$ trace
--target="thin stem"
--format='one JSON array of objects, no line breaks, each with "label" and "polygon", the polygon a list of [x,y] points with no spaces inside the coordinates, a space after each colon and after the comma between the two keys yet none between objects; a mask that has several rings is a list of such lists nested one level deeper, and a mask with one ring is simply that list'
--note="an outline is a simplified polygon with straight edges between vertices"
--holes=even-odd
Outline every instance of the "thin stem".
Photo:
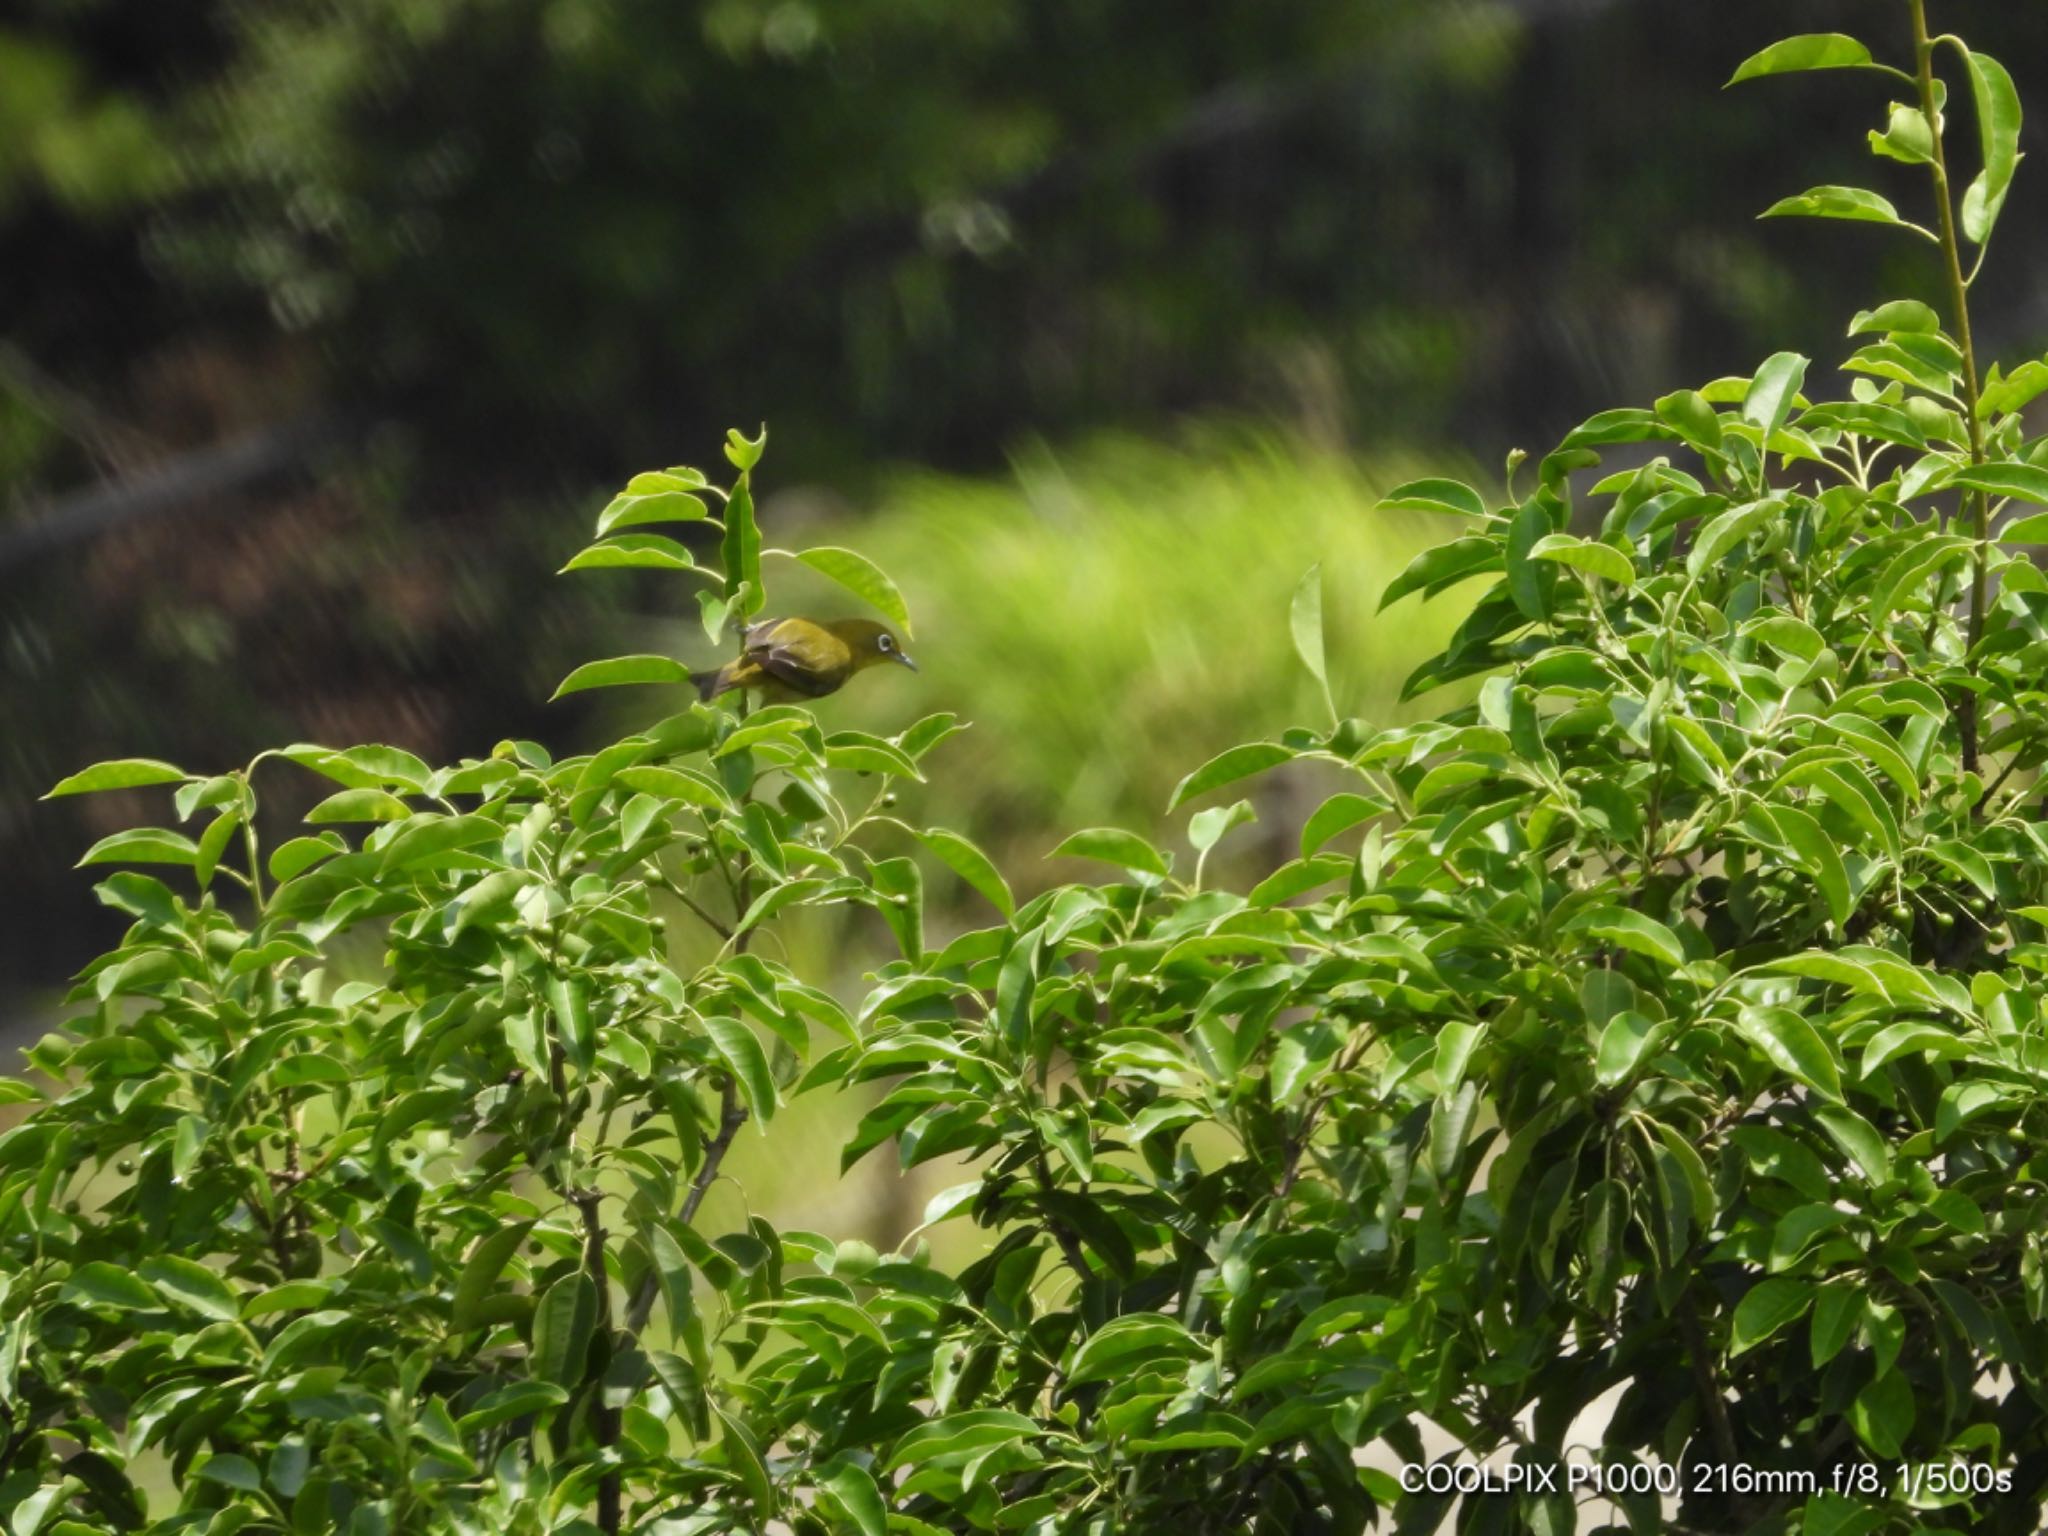
[{"label": "thin stem", "polygon": [[[605,1263],[605,1234],[601,1217],[601,1193],[593,1188],[573,1191],[570,1197],[580,1213],[584,1230],[584,1267],[596,1293],[596,1332],[610,1344],[613,1322],[609,1280]],[[622,1483],[617,1469],[604,1472],[598,1487],[598,1526],[608,1536],[616,1536],[622,1525]],[[598,1444],[607,1451],[618,1444],[622,1431],[622,1410],[605,1404],[602,1379],[598,1381],[594,1417]]]},{"label": "thin stem", "polygon": [[[679,1219],[686,1225],[693,1222],[735,1138],[748,1119],[748,1111],[739,1100],[736,1085],[728,1077],[721,1085],[721,1106],[719,1128],[705,1147],[703,1159],[680,1208]],[[658,1289],[658,1277],[650,1272],[640,1283],[631,1300],[626,1321],[626,1331],[635,1338],[647,1326]]]},{"label": "thin stem", "polygon": [[[1930,167],[1938,213],[1940,237],[1957,336],[1963,358],[1962,392],[1972,465],[1985,463],[1977,367],[1967,299],[1968,282],[1963,271],[1940,120],[1937,112],[1932,65],[1934,45],[1926,27],[1925,0],[1908,0],[1914,43],[1916,76],[1922,112],[1932,132]],[[1967,513],[1976,544],[1967,625],[1966,657],[1973,672],[1976,666],[1975,653],[1982,637],[1988,594],[1989,510],[1987,493],[1981,490],[1965,491],[1958,512]],[[1965,689],[1957,700],[1956,716],[1961,742],[1962,769],[1974,774],[1979,762],[1978,704],[1975,692]]]},{"label": "thin stem", "polygon": [[732,927],[718,918],[694,898],[691,893],[664,870],[661,874],[660,883],[675,896],[696,916],[727,942],[734,937]]}]

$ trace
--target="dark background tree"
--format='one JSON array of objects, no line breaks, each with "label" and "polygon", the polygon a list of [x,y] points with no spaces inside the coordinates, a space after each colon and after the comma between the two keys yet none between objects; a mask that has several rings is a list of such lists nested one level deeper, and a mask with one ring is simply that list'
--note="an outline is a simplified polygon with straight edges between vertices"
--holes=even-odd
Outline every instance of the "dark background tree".
[{"label": "dark background tree", "polygon": [[[1732,64],[1785,27],[1782,5],[1347,0],[1103,6],[1033,0],[716,0],[691,8],[640,0],[215,0],[176,8],[84,0],[21,0],[0,25],[0,755],[0,853],[11,865],[0,988],[52,982],[95,947],[92,909],[63,871],[86,829],[32,797],[76,764],[120,750],[226,764],[278,738],[392,740],[432,754],[484,750],[506,728],[573,739],[578,717],[535,704],[609,614],[548,580],[596,490],[642,464],[702,458],[727,420],[775,420],[778,475],[860,508],[890,462],[987,472],[1015,442],[1220,413],[1258,417],[1365,455],[1437,444],[1455,416],[1467,447],[1543,441],[1590,408],[1751,366],[1770,348],[1836,354],[1838,317],[1870,294],[1926,290],[1930,276],[1880,237],[1750,224],[1758,199],[1830,179],[1882,102],[1864,79],[1719,96]],[[2018,262],[1989,275],[1979,297],[1986,350],[2010,357],[2041,345],[2044,291]],[[1950,20],[2021,70],[2048,45],[2048,13],[1979,3]],[[2039,205],[2025,199],[2006,214],[2012,246],[2040,239]],[[1801,27],[1847,25],[1862,7],[1802,5]]]}]

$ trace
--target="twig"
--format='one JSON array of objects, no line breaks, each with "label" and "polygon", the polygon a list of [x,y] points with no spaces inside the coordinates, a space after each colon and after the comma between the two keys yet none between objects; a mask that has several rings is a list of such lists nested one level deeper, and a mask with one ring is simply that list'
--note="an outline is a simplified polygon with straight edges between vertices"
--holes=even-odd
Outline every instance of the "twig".
[{"label": "twig", "polygon": [[730,942],[734,936],[733,927],[715,916],[664,870],[661,874],[661,884],[681,901],[686,907],[724,940]]},{"label": "twig", "polygon": [[[1976,359],[1967,300],[1968,283],[1963,272],[1932,68],[1934,45],[1927,31],[1924,0],[1908,0],[1921,111],[1932,134],[1928,164],[1937,206],[1940,240],[1963,366],[1960,383],[1972,465],[1986,463]],[[1960,509],[1971,513],[1971,536],[1976,543],[1967,624],[1966,653],[1972,673],[1976,672],[1975,652],[1982,638],[1988,594],[1989,494],[1981,489],[1965,492]],[[1975,773],[1979,756],[1978,698],[1974,692],[1965,688],[1956,702],[1956,717],[1961,743],[1961,766],[1965,773]]]},{"label": "twig", "polygon": [[[601,1192],[594,1188],[572,1190],[568,1197],[578,1209],[585,1229],[584,1265],[596,1295],[596,1332],[607,1341],[606,1360],[612,1344],[613,1320],[609,1283],[605,1262],[605,1234],[601,1218]],[[607,1536],[618,1536],[622,1518],[622,1485],[617,1468],[604,1472],[598,1487],[598,1525]],[[605,1403],[603,1377],[591,1383],[597,1395],[593,1408],[596,1437],[601,1448],[608,1451],[618,1444],[622,1430],[622,1411]]]},{"label": "twig", "polygon": [[[680,1208],[679,1219],[686,1225],[693,1222],[737,1134],[749,1117],[747,1109],[739,1100],[735,1084],[729,1078],[721,1085],[721,1111],[719,1129],[705,1146],[703,1159]],[[659,1287],[658,1277],[652,1271],[642,1278],[629,1304],[625,1327],[628,1334],[636,1337],[647,1326]]]}]

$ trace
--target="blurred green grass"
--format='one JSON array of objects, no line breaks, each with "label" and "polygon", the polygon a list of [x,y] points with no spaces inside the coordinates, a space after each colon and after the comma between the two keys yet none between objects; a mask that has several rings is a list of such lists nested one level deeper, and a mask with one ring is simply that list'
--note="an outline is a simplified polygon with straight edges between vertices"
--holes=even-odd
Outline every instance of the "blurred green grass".
[{"label": "blurred green grass", "polygon": [[[976,837],[1026,889],[1037,860],[1069,830],[1112,822],[1155,834],[1175,782],[1218,750],[1296,725],[1328,723],[1318,688],[1293,653],[1287,614],[1294,589],[1311,563],[1323,564],[1331,683],[1339,711],[1385,725],[1439,703],[1399,704],[1400,682],[1442,643],[1462,609],[1454,600],[1375,613],[1379,593],[1418,551],[1454,533],[1443,519],[1373,510],[1386,488],[1443,467],[1390,458],[1365,463],[1259,429],[1210,425],[1171,443],[1111,436],[1063,452],[1036,445],[1016,455],[1010,475],[980,479],[911,471],[890,481],[867,514],[783,532],[763,513],[769,542],[852,544],[879,561],[903,588],[915,620],[918,673],[872,673],[819,709],[832,723],[888,732],[931,710],[952,710],[973,727],[933,755],[930,787],[902,793],[906,810]],[[771,572],[771,611],[854,612],[853,600],[820,581],[785,580]],[[694,654],[704,650],[701,634],[679,641]]]}]

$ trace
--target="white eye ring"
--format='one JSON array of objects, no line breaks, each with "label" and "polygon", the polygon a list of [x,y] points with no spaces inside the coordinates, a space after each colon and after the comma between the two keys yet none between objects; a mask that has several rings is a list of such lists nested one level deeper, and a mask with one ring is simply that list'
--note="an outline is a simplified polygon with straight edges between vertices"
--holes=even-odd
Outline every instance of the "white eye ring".
[{"label": "white eye ring", "polygon": [[878,649],[885,653],[890,652],[894,647],[893,638],[885,632],[878,636]]}]

